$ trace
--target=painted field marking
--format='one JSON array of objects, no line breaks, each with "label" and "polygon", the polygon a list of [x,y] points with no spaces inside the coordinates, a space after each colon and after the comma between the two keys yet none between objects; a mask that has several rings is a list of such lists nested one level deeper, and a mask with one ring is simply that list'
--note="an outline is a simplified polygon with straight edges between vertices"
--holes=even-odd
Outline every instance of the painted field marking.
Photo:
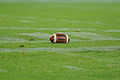
[{"label": "painted field marking", "polygon": [[[120,40],[120,38],[115,38],[109,37],[105,35],[95,34],[97,33],[84,32],[63,32],[65,33],[69,35],[70,35],[82,38],[89,38],[89,40],[80,40],[81,41],[94,41],[107,40]],[[79,40],[75,40],[78,41],[79,41]]]},{"label": "painted field marking", "polygon": [[66,65],[65,68],[67,68],[73,70],[82,70],[82,68],[79,68],[75,66]]},{"label": "painted field marking", "polygon": [[93,31],[97,29],[86,29],[74,28],[37,28],[36,30],[44,31],[45,30],[58,31],[67,31],[71,30],[74,31],[72,30],[77,31]]},{"label": "painted field marking", "polygon": [[86,29],[74,28],[38,28],[26,27],[0,27],[0,29],[14,29],[12,30],[16,29],[14,30],[19,29],[23,29],[23,30],[27,29],[36,30],[43,31],[47,30],[52,31],[67,31],[71,30],[78,31],[93,31],[97,29]]},{"label": "painted field marking", "polygon": [[120,30],[106,30],[103,32],[120,32]]},{"label": "painted field marking", "polygon": [[26,43],[42,43],[51,42],[46,40],[42,41],[44,40],[38,41],[29,41],[25,40],[27,41],[0,41],[0,43],[21,43],[19,42]]},{"label": "painted field marking", "polygon": [[23,41],[28,41],[21,38],[9,37],[0,37],[0,42],[9,41],[7,42],[12,41],[17,41],[18,43],[18,41],[22,42]]},{"label": "painted field marking", "polygon": [[62,19],[64,20],[59,20],[57,21],[68,23],[73,23],[86,24],[99,24],[104,25],[108,25],[108,24],[100,21],[96,21],[92,22],[93,21],[86,21],[76,20],[72,20]]},{"label": "painted field marking", "polygon": [[21,23],[35,23],[33,21],[27,20],[20,20]]},{"label": "painted field marking", "polygon": [[8,70],[4,69],[0,69],[0,72],[8,72]]},{"label": "painted field marking", "polygon": [[101,25],[99,24],[104,25],[108,25],[108,24],[101,21],[92,21],[94,22],[90,21],[87,21],[75,20],[62,19],[48,18],[43,18],[31,17],[27,17],[15,16],[3,14],[0,14],[1,17],[9,17],[23,19],[35,19],[49,21],[56,21],[62,23],[60,22],[69,23],[73,23],[77,24],[75,23],[84,24],[98,24]]},{"label": "painted field marking", "polygon": [[109,25],[107,23],[100,21],[92,21],[94,22],[90,21],[87,21],[75,20],[62,19],[50,18],[38,18],[39,20],[52,21],[56,21],[60,23],[62,22],[63,23],[73,23],[77,24],[75,23],[82,24],[96,24]]},{"label": "painted field marking", "polygon": [[28,17],[19,16],[15,16],[4,14],[0,14],[1,17],[6,17],[13,18],[26,19],[37,19],[37,17],[32,17],[28,16]]},{"label": "painted field marking", "polygon": [[26,27],[0,27],[0,29],[9,29],[18,30],[16,29],[20,30],[31,29],[32,29],[34,28]]},{"label": "painted field marking", "polygon": [[22,35],[34,37],[44,39],[49,39],[49,36],[52,34],[38,32],[34,32],[36,33],[19,33],[17,34]]},{"label": "painted field marking", "polygon": [[47,47],[33,48],[17,48],[13,49],[9,48],[0,48],[0,52],[34,52],[39,51],[43,52],[41,51],[54,52],[71,52],[76,51],[80,52],[85,51],[112,51],[120,49],[120,46],[113,46],[111,47],[86,47],[72,48],[56,48],[52,47],[54,48],[49,47],[45,48]]}]

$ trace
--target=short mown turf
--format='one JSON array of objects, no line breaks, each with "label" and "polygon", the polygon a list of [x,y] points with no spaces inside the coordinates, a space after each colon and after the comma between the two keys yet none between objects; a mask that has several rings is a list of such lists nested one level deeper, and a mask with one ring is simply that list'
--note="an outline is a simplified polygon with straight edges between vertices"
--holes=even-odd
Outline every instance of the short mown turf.
[{"label": "short mown turf", "polygon": [[[72,2],[74,3],[64,2],[58,3],[52,2],[48,2],[44,3],[36,2],[1,2],[0,5],[0,80],[119,80],[120,78],[120,21],[120,3],[103,3],[105,2],[97,3],[82,3]],[[69,44],[54,44],[49,41],[49,36],[57,32],[61,32],[69,35],[71,40]]]}]

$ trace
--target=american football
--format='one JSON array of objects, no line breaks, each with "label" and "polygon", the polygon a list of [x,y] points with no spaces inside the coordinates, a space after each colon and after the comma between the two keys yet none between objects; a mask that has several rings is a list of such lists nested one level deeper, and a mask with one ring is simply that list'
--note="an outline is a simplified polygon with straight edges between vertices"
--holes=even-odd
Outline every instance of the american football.
[{"label": "american football", "polygon": [[50,36],[50,41],[53,43],[69,43],[70,39],[68,35],[63,33],[56,33]]}]

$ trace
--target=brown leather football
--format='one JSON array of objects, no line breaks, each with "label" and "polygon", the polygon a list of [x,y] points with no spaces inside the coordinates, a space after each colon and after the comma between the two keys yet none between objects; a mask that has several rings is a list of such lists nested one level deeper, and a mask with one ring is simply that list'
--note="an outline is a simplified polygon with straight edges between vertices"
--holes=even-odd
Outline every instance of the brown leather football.
[{"label": "brown leather football", "polygon": [[50,36],[50,41],[53,43],[69,43],[70,39],[68,35],[63,33],[56,33]]}]

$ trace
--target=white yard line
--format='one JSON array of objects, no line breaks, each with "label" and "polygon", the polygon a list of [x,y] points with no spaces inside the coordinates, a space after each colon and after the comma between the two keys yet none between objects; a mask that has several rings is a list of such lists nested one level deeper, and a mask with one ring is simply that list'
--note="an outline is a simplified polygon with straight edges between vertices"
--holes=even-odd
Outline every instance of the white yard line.
[{"label": "white yard line", "polygon": [[0,41],[0,43],[22,43],[20,42],[25,43],[42,43],[51,42],[49,41],[43,40],[45,41],[42,40],[40,41]]},{"label": "white yard line", "polygon": [[74,28],[37,28],[36,30],[44,31],[45,30],[58,31],[67,31],[71,30],[74,31],[72,30],[77,31],[93,31],[97,29],[86,29]]},{"label": "white yard line", "polygon": [[9,41],[7,42],[12,41],[18,41],[16,42],[28,41],[21,38],[9,37],[0,37],[0,42],[2,42]]},{"label": "white yard line", "polygon": [[88,21],[76,20],[65,19],[61,19],[51,18],[37,18],[40,20],[48,21],[52,21],[56,22],[54,21],[61,23],[61,22],[64,23],[68,23],[81,24],[98,24],[101,25],[99,24],[104,25],[109,25],[107,23],[100,21]]},{"label": "white yard line", "polygon": [[0,69],[0,72],[8,72],[8,70],[4,69]]},{"label": "white yard line", "polygon": [[68,23],[73,23],[78,24],[76,23],[83,24],[98,24],[103,25],[107,25],[109,24],[99,21],[91,22],[93,21],[86,21],[76,20],[72,20],[62,19],[64,20],[59,20],[57,21]]},{"label": "white yard line", "polygon": [[20,20],[21,23],[35,23],[35,22],[28,20]]},{"label": "white yard line", "polygon": [[49,18],[43,18],[31,17],[27,17],[15,16],[3,14],[0,14],[1,17],[9,17],[23,19],[35,19],[47,21],[56,21],[60,23],[63,22],[61,23],[65,22],[63,23],[69,23],[82,24],[96,24],[103,25],[107,25],[109,24],[99,21],[87,21],[75,20],[63,19]]},{"label": "white yard line", "polygon": [[16,49],[8,48],[0,48],[0,52],[32,52],[41,51],[54,52],[67,52],[80,51],[112,51],[120,49],[120,46],[113,46],[111,47],[86,47],[72,48],[55,48],[47,47],[49,48],[44,47],[36,48],[14,48]]},{"label": "white yard line", "polygon": [[120,32],[120,30],[106,30],[103,32]]},{"label": "white yard line", "polygon": [[32,17],[28,16],[28,17],[19,16],[15,16],[4,14],[0,14],[0,17],[6,17],[13,18],[26,19],[37,19],[37,17]]},{"label": "white yard line", "polygon": [[17,30],[21,29],[19,30],[23,29],[22,30],[28,29],[32,29],[34,28],[26,27],[0,27],[0,29],[9,29],[7,30],[11,29],[15,30],[19,29]]},{"label": "white yard line", "polygon": [[74,36],[81,38],[89,38],[89,40],[77,40],[76,38],[76,41],[96,41],[109,40],[120,40],[120,38],[113,38],[105,35],[101,35],[96,33],[84,32],[63,32],[69,35]]},{"label": "white yard line", "polygon": [[72,70],[84,70],[81,68],[76,67],[78,66],[73,66],[67,65],[64,67]]},{"label": "white yard line", "polygon": [[50,35],[52,34],[43,33],[39,32],[34,32],[36,33],[19,33],[17,34],[22,35],[34,37],[43,39],[47,39],[48,40]]},{"label": "white yard line", "polygon": [[[87,29],[73,28],[39,28],[25,27],[0,27],[0,29],[13,29],[14,30],[19,29],[17,30],[21,29],[25,30],[26,29],[36,30],[41,31],[49,30],[50,31],[70,31],[68,30],[77,31],[95,31],[97,29]],[[31,22],[30,23],[32,22],[27,20],[26,22],[26,20],[22,20],[22,22],[27,23]]]}]

